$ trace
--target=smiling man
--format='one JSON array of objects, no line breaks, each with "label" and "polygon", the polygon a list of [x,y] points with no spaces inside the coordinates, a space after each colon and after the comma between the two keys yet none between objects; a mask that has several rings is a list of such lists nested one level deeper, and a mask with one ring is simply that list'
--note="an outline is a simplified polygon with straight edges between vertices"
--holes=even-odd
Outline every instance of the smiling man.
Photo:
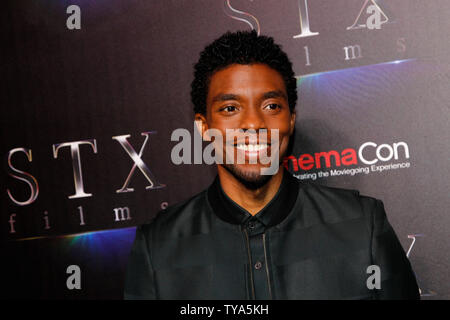
[{"label": "smiling man", "polygon": [[[362,195],[357,191],[323,186],[299,181],[290,175],[280,164],[290,145],[296,118],[295,106],[297,100],[296,81],[289,58],[270,37],[258,36],[255,31],[225,34],[204,49],[196,66],[191,94],[198,129],[204,139],[213,141],[218,157],[216,179],[206,190],[184,202],[160,212],[152,222],[138,227],[127,270],[124,295],[126,299],[419,299],[419,290],[409,262],[404,251],[387,219],[382,201]],[[263,159],[267,156],[276,161],[277,169],[269,174],[263,172],[272,165]],[[224,137],[222,144],[207,133],[213,129]],[[230,130],[237,134],[231,137],[226,133]]]}]

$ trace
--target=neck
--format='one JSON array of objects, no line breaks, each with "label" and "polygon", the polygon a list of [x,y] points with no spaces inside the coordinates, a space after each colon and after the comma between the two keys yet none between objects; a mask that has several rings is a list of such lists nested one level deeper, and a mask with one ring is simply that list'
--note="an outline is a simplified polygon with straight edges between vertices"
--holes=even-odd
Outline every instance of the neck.
[{"label": "neck", "polygon": [[280,166],[280,168],[276,174],[272,176],[270,180],[262,187],[254,190],[249,189],[240,182],[226,169],[219,165],[218,168],[218,173],[221,186],[226,195],[233,200],[233,201],[253,215],[257,214],[262,209],[270,202],[277,192],[280,187],[283,178],[284,168]]}]

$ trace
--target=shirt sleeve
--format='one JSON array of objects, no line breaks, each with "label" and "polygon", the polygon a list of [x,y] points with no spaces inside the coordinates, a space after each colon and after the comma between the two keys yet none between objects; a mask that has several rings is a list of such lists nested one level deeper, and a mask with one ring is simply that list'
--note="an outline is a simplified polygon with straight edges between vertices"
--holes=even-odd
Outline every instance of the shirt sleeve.
[{"label": "shirt sleeve", "polygon": [[401,299],[410,300],[420,300],[419,290],[413,270],[404,250],[387,218],[384,207],[383,202],[377,199],[373,211],[372,217],[373,221],[372,240],[372,255],[373,263],[380,267],[381,279],[381,289],[375,289],[376,299],[385,300],[397,300]]},{"label": "shirt sleeve", "polygon": [[148,237],[148,233],[150,225],[146,225],[138,226],[136,229],[136,234],[129,258],[125,277],[124,294],[124,300],[131,300],[156,299],[155,286],[155,282],[149,247]]}]

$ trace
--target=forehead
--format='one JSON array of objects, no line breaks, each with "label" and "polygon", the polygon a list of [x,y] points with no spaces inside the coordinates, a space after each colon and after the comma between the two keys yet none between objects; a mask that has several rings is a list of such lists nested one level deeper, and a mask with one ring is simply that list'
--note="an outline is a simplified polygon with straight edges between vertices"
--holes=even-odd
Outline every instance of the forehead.
[{"label": "forehead", "polygon": [[247,65],[233,64],[213,74],[210,80],[207,100],[210,101],[211,98],[217,94],[222,93],[231,93],[241,95],[255,94],[267,92],[268,91],[279,90],[286,92],[284,80],[279,72],[264,64],[255,64]]}]

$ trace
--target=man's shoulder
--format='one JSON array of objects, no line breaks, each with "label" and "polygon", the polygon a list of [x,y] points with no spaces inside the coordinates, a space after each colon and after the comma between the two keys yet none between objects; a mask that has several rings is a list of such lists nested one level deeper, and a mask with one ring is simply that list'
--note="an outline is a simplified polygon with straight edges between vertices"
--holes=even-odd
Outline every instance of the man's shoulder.
[{"label": "man's shoulder", "polygon": [[[334,222],[341,219],[346,220],[364,216],[369,219],[375,205],[381,201],[373,197],[360,194],[360,191],[356,189],[328,186],[314,182],[306,182],[298,180],[300,185],[299,192],[297,196],[302,207],[303,215],[306,212],[322,217],[325,221]],[[181,229],[185,229],[189,226],[193,226],[195,220],[201,221],[212,218],[207,213],[209,205],[207,198],[208,187],[206,189],[181,202],[172,205],[158,212],[153,220],[141,226],[147,232],[155,228],[159,231]]]},{"label": "man's shoulder", "polygon": [[301,197],[303,201],[302,205],[304,209],[312,211],[319,212],[332,220],[339,219],[351,219],[364,216],[369,218],[374,208],[380,200],[371,196],[361,194],[359,190],[357,189],[329,186],[317,183],[318,182],[309,182],[305,183],[301,182],[302,186],[302,193]]},{"label": "man's shoulder", "polygon": [[307,183],[299,182],[303,184],[303,189],[308,192],[311,192],[311,194],[325,194],[339,196],[347,196],[353,197],[361,195],[359,191],[360,190],[347,188],[330,186],[318,183],[319,182],[305,182]]},{"label": "man's shoulder", "polygon": [[309,197],[326,201],[328,200],[349,202],[355,202],[353,201],[368,203],[366,204],[373,205],[376,201],[380,201],[377,198],[363,194],[357,189],[338,187],[325,185],[314,182],[303,183],[303,189],[305,194]]}]

